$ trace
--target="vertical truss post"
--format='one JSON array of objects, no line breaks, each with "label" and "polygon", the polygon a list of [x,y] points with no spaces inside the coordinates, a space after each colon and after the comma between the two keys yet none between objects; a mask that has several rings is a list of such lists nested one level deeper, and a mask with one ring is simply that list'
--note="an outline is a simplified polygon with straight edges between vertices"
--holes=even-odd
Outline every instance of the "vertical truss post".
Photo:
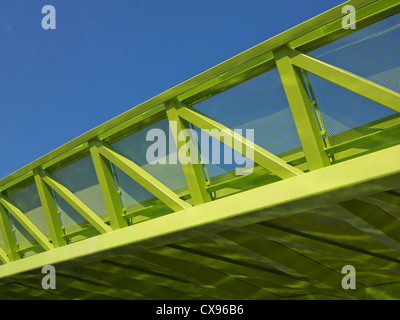
[{"label": "vertical truss post", "polygon": [[123,207],[111,166],[110,161],[109,161],[99,154],[96,144],[96,142],[90,143],[90,151],[92,159],[98,179],[109,216],[111,224],[113,230],[116,230],[128,226],[128,224],[126,220],[123,216],[125,212]]},{"label": "vertical truss post", "polygon": [[50,242],[46,235],[45,236],[34,223],[4,194],[0,193],[0,204],[5,207],[9,212],[34,239],[47,251],[53,249],[54,245]]},{"label": "vertical truss post", "polygon": [[307,86],[309,90],[312,103],[313,106],[319,123],[325,146],[326,147],[330,147],[330,143],[322,118],[315,96],[314,92],[311,85],[308,74],[306,70],[303,70],[302,73],[305,79]]},{"label": "vertical truss post", "polygon": [[[206,190],[207,185],[204,173],[202,167],[200,160],[196,163],[181,164],[194,205],[197,205],[211,201],[210,194]],[[195,143],[192,139],[188,142],[182,141],[178,141],[179,133],[186,129],[191,130],[188,122],[180,117],[177,110],[182,102],[176,100],[174,101],[170,101],[165,104],[167,115],[170,124],[171,126],[171,122],[176,122],[177,130],[171,130],[174,136],[175,142],[178,151],[182,145],[186,143]]]},{"label": "vertical truss post", "polygon": [[324,150],[325,146],[315,114],[312,103],[308,94],[305,82],[300,69],[294,66],[291,61],[292,53],[288,48],[284,47],[274,51],[276,63],[286,94],[288,100],[303,149],[310,171],[315,170],[330,165],[330,161],[328,156]]},{"label": "vertical truss post", "polygon": [[64,236],[64,230],[61,223],[59,213],[53,194],[52,189],[43,181],[39,172],[35,172],[35,176],[34,177],[39,196],[41,202],[52,241],[54,247],[58,247],[66,245],[67,243],[63,236]]},{"label": "vertical truss post", "polygon": [[10,220],[10,217],[6,209],[0,204],[0,228],[3,238],[6,249],[6,252],[10,261],[13,261],[18,260],[21,258],[18,252],[18,246],[17,241],[15,237],[14,231]]}]

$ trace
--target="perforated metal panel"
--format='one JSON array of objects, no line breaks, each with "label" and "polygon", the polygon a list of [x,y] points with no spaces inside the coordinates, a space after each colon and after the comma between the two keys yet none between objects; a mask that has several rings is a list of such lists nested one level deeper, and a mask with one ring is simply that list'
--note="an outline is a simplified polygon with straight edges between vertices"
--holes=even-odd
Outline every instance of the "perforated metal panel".
[{"label": "perforated metal panel", "polygon": [[[40,200],[37,189],[35,184],[32,184],[10,195],[9,196],[10,200],[25,214],[27,218],[31,220],[38,228],[41,232],[47,236],[50,235]],[[21,249],[37,242],[22,226],[15,218],[11,218],[13,223],[17,240]]]},{"label": "perforated metal panel", "polygon": [[[351,34],[316,50],[310,53],[310,55],[333,65],[344,69],[397,92],[400,92],[400,15],[397,14]],[[332,145],[353,139],[374,131],[364,127],[358,128],[364,124],[396,114],[396,112],[388,108],[323,79],[312,74],[308,74],[320,110],[324,124]],[[399,123],[399,119],[386,123],[386,128],[393,127]],[[347,134],[337,134],[348,130]]]},{"label": "perforated metal panel", "polygon": [[[62,184],[66,187],[96,214],[101,217],[107,216],[107,211],[105,205],[92,161],[90,157],[86,157],[58,171],[53,173],[53,176]],[[61,212],[61,216],[63,224],[67,229],[78,224],[87,221],[77,212],[60,196],[56,195],[58,204]]]},{"label": "perforated metal panel", "polygon": [[[273,69],[263,74],[196,105],[194,107],[206,115],[232,129],[242,129],[243,135],[246,136],[246,129],[254,129],[254,142],[272,153],[278,155],[297,148],[301,147],[301,145],[294,121],[289,107],[284,89],[277,69]],[[207,165],[210,177],[233,170],[240,166],[235,165],[213,164]],[[205,153],[211,160],[212,154],[206,151]]]},{"label": "perforated metal panel", "polygon": [[[168,119],[164,119],[117,142],[111,145],[122,154],[134,162],[166,186],[172,190],[177,190],[187,186],[185,177],[180,163],[171,163],[170,158],[176,151],[176,147],[172,137],[172,133],[170,130]],[[154,198],[154,196],[122,171],[116,167],[116,172],[125,203],[125,206],[128,207],[149,199]],[[165,154],[159,158],[161,159],[166,158],[166,163],[160,163],[150,164],[146,156],[149,147],[157,141],[147,141],[147,135],[149,131],[154,129],[160,129],[165,136],[166,140]],[[172,144],[170,153],[170,144]]]}]

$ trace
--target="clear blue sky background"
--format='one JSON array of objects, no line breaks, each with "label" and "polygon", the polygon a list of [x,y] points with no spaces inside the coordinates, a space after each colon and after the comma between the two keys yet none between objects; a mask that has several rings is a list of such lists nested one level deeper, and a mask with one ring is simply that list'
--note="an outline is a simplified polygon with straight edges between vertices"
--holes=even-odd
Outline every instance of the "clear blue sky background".
[{"label": "clear blue sky background", "polygon": [[[340,0],[284,0],[280,1],[254,0],[90,0],[0,0],[0,105],[1,111],[0,138],[0,178],[4,177],[65,143],[146,100],[231,57],[271,37],[344,2]],[[57,13],[57,29],[44,31],[41,26],[42,15],[41,10],[46,3],[55,6]]]}]

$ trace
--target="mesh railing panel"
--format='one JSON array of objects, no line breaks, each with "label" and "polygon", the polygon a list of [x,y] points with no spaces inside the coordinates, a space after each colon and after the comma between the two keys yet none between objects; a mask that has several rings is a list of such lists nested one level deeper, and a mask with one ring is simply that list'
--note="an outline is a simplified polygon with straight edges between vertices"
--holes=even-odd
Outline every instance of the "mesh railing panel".
[{"label": "mesh railing panel", "polygon": [[[117,142],[111,145],[123,155],[131,160],[166,186],[172,190],[178,190],[187,186],[186,180],[181,165],[170,160],[171,155],[177,151],[169,125],[168,119],[164,119]],[[154,197],[153,195],[123,172],[123,171],[116,167],[116,173],[126,207],[131,206]],[[161,163],[150,164],[146,156],[147,152],[152,144],[157,143],[157,137],[155,141],[147,139],[148,132],[154,129],[161,130],[166,139],[165,154],[156,154]],[[170,145],[172,142],[171,149],[170,153]],[[165,159],[165,163],[161,162]]]},{"label": "mesh railing panel", "polygon": [[[395,91],[400,93],[400,51],[399,47],[400,31],[400,14],[396,14],[318,49],[310,53],[310,55],[328,63],[348,71]],[[311,83],[321,114],[324,124],[332,145],[356,138],[364,134],[365,128],[357,128],[370,122],[396,114],[396,112],[388,108],[363,97],[314,75],[309,73]],[[398,120],[387,123],[387,128],[398,124]],[[345,134],[336,135],[345,131],[349,131]]]},{"label": "mesh railing panel", "polygon": [[[254,129],[254,142],[273,154],[278,155],[300,147],[301,145],[296,128],[287,100],[283,86],[277,69],[274,69],[217,95],[194,106],[197,109],[211,118],[232,129],[242,129],[244,137],[246,134],[246,129]],[[214,164],[208,164],[207,168],[211,177],[221,173],[230,171],[238,167],[234,165]],[[208,158],[212,158],[211,151]]]},{"label": "mesh railing panel", "polygon": [[[92,160],[90,156],[89,156],[75,162],[68,166],[53,173],[53,175],[58,181],[72,192],[76,196],[95,213],[101,217],[107,216],[107,211]],[[86,221],[83,217],[70,206],[60,195],[56,195],[58,204],[61,212],[61,218],[65,228],[69,228]]]},{"label": "mesh railing panel", "polygon": [[[50,234],[45,217],[41,203],[37,189],[35,184],[32,184],[10,195],[9,194],[9,198],[42,233],[49,237]],[[15,218],[11,218],[14,225],[16,237],[19,244],[20,248],[25,247],[31,243],[33,244],[37,242],[22,226]]]}]

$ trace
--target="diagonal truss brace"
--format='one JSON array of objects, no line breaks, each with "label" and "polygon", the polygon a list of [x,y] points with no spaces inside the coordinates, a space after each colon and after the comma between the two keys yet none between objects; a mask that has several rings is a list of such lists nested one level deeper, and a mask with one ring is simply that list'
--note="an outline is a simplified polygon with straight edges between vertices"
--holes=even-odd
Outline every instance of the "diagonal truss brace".
[{"label": "diagonal truss brace", "polygon": [[8,197],[0,193],[0,204],[4,206],[10,213],[32,236],[45,250],[50,250],[54,248],[52,244],[51,244],[46,236],[35,226],[17,206],[13,203],[11,201]]},{"label": "diagonal truss brace", "polygon": [[42,179],[39,172],[35,172],[34,178],[43,210],[46,220],[47,224],[54,247],[58,247],[68,244],[64,238],[64,230],[62,226],[58,210],[53,194],[52,190]]},{"label": "diagonal truss brace", "polygon": [[92,159],[103,196],[106,205],[112,228],[115,230],[128,226],[127,220],[123,217],[124,213],[124,210],[118,190],[116,182],[114,178],[110,162],[101,155],[100,155],[97,147],[95,142],[90,143],[90,151]]},{"label": "diagonal truss brace", "polygon": [[109,226],[97,215],[78,198],[69,190],[64,186],[57,181],[54,177],[44,170],[41,170],[40,173],[42,180],[56,192],[70,205],[101,233],[105,233],[113,231],[110,226]]},{"label": "diagonal truss brace", "polygon": [[[207,186],[201,163],[197,162],[193,163],[190,160],[189,163],[185,164],[181,162],[182,167],[186,180],[194,205],[197,205],[211,201],[211,197],[206,188]],[[182,141],[179,138],[179,133],[185,130],[191,130],[188,122],[183,119],[179,117],[177,110],[178,106],[182,102],[175,100],[177,101],[170,101],[165,104],[167,116],[170,123],[172,133],[174,134],[174,140],[178,150],[180,150],[181,146],[186,143],[195,143],[190,140],[190,142]],[[172,129],[173,123],[174,121],[176,124],[176,130]],[[196,154],[197,159],[200,157]]]},{"label": "diagonal truss brace", "polygon": [[21,259],[21,257],[17,250],[19,250],[17,242],[12,225],[10,219],[9,215],[6,209],[0,204],[0,229],[3,239],[6,251],[7,257],[9,261],[13,261]]},{"label": "diagonal truss brace", "polygon": [[397,112],[400,112],[400,94],[394,91],[384,87],[371,81],[356,75],[350,72],[334,66],[290,48],[291,54],[291,60],[293,64],[329,81],[345,88],[367,98],[387,107]]},{"label": "diagonal truss brace", "polygon": [[[179,116],[193,124],[201,129],[208,129],[210,135],[216,139],[221,141],[221,135],[217,134],[217,131],[222,132],[222,131],[235,141],[232,146],[234,150],[242,154],[283,179],[289,178],[303,174],[302,171],[288,164],[282,159],[271,153],[228,128],[191,107],[180,105],[178,112]],[[247,155],[245,151],[248,147],[254,151],[254,156]]]},{"label": "diagonal truss brace", "polygon": [[183,200],[175,193],[135,163],[122,155],[116,150],[104,142],[97,142],[98,152],[107,159],[113,163],[139,184],[168,206],[175,211],[178,211],[192,207],[190,204]]}]

